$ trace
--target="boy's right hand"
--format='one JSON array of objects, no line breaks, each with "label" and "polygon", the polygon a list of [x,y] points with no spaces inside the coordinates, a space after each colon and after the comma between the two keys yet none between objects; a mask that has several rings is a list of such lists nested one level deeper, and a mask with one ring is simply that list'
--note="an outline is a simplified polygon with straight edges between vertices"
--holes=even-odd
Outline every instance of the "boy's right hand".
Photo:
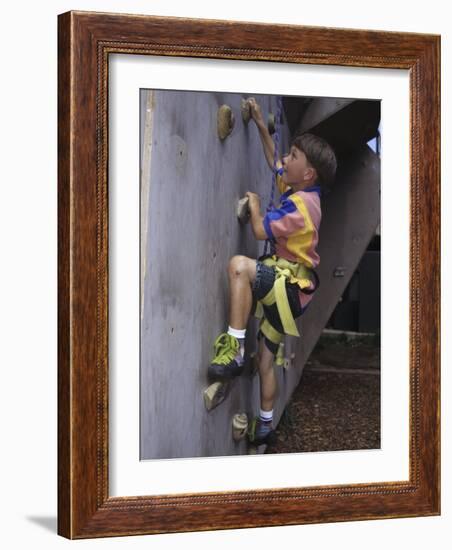
[{"label": "boy's right hand", "polygon": [[255,98],[251,97],[247,101],[250,107],[250,113],[252,118],[258,126],[263,124],[265,125],[264,119],[262,114],[261,109]]}]

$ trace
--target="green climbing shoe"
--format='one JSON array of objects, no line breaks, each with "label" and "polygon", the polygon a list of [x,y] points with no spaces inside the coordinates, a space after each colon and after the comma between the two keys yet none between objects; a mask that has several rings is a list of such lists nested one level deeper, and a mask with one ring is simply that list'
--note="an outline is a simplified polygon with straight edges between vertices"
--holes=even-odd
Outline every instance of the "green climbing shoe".
[{"label": "green climbing shoe", "polygon": [[214,357],[208,369],[208,373],[209,379],[214,381],[218,380],[223,381],[230,380],[242,374],[243,370],[243,359],[241,360],[239,349],[240,347],[238,339],[226,333],[222,333],[216,338],[214,345]]}]

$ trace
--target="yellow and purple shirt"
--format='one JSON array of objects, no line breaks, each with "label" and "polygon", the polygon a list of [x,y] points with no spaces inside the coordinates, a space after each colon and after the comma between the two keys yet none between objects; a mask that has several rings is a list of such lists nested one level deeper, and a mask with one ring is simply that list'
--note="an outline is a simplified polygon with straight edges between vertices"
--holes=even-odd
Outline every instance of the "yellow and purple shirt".
[{"label": "yellow and purple shirt", "polygon": [[[321,218],[320,187],[315,185],[296,192],[284,183],[279,172],[277,178],[278,188],[281,194],[279,206],[266,214],[263,221],[264,228],[268,238],[274,242],[276,255],[289,261],[300,263],[309,268],[315,269],[321,261],[316,249],[318,242],[318,234]],[[301,293],[300,300],[303,307],[310,301],[312,295]]]}]

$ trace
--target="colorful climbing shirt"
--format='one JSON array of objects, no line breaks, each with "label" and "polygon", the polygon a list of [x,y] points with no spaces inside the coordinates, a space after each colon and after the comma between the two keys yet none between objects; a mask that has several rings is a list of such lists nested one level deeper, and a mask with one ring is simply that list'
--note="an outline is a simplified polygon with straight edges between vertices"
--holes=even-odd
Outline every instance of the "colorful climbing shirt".
[{"label": "colorful climbing shirt", "polygon": [[266,214],[263,221],[264,227],[268,238],[274,241],[275,247],[275,254],[292,262],[302,263],[309,268],[317,268],[320,259],[316,249],[318,242],[318,232],[321,219],[320,186],[313,186],[296,192],[284,183],[279,173],[277,179],[278,190],[282,193],[279,206]]}]

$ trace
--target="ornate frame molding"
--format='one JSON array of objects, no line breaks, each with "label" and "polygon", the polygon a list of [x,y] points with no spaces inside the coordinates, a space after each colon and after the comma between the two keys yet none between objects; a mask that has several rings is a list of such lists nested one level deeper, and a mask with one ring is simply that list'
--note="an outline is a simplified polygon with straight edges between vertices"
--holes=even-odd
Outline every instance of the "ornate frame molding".
[{"label": "ornate frame molding", "polygon": [[[58,532],[67,538],[79,538],[385,518],[439,514],[440,488],[439,357],[440,341],[440,37],[432,35],[278,25],[82,12],[69,12],[59,16],[58,191],[58,386],[59,408],[58,448],[59,452],[58,488],[59,492]],[[411,144],[410,277],[410,481],[348,485],[138,497],[108,497],[108,100],[109,54],[126,54],[180,56],[405,69],[410,71]],[[297,49],[285,49],[286,44],[297,44]]]}]

